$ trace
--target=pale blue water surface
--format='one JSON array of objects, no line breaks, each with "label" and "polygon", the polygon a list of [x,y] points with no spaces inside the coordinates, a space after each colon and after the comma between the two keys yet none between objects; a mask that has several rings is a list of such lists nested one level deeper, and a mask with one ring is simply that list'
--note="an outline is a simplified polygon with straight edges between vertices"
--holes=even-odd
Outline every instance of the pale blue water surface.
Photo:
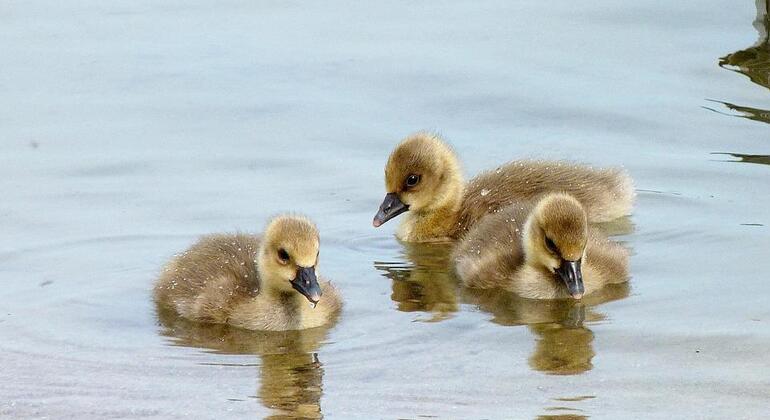
[{"label": "pale blue water surface", "polygon": [[[770,406],[770,157],[770,63],[765,0],[543,2],[539,1],[371,2],[221,1],[30,1],[0,1],[0,416],[10,418],[232,418],[255,417],[455,419],[504,418],[760,418]],[[638,203],[633,217],[610,226],[633,251],[631,282],[602,303],[533,305],[507,296],[491,296],[460,289],[446,267],[445,248],[404,246],[393,237],[395,222],[375,230],[369,224],[383,194],[383,165],[396,140],[418,129],[437,129],[456,147],[468,176],[513,158],[544,157],[626,167],[638,184]],[[156,312],[149,293],[162,263],[203,234],[218,231],[260,231],[268,217],[285,210],[300,211],[316,220],[322,232],[322,272],[339,286],[347,303],[339,322],[330,328],[301,333],[261,334],[191,324]]]}]

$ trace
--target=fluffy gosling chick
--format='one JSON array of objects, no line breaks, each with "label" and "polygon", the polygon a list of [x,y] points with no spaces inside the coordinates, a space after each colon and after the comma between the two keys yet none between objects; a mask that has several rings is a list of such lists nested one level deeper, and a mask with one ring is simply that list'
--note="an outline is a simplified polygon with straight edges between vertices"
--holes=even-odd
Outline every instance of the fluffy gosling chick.
[{"label": "fluffy gosling chick", "polygon": [[549,193],[533,205],[512,205],[481,220],[457,246],[453,252],[453,259],[457,273],[466,286],[480,288],[504,288],[522,297],[538,299],[555,299],[568,298],[579,299],[600,289],[606,284],[626,282],[628,277],[628,251],[620,245],[609,240],[596,230],[589,227],[585,211],[579,201],[566,193]]},{"label": "fluffy gosling chick", "polygon": [[373,221],[373,226],[378,227],[402,213],[406,213],[397,232],[398,238],[404,241],[415,242],[455,239],[463,236],[469,228],[484,216],[513,203],[534,200],[546,192],[564,191],[573,195],[585,206],[590,222],[602,222],[630,214],[635,194],[631,178],[620,168],[598,169],[564,162],[542,161],[512,161],[496,169],[482,173],[465,184],[461,173],[459,161],[453,150],[436,135],[425,133],[417,133],[406,138],[392,151],[385,168],[386,195]]},{"label": "fluffy gosling chick", "polygon": [[331,322],[341,308],[341,299],[335,288],[326,281],[319,281],[316,274],[319,254],[319,234],[314,224],[306,218],[298,216],[278,216],[269,223],[263,236],[243,234],[217,234],[205,236],[185,252],[173,258],[165,268],[157,282],[154,292],[158,304],[176,311],[180,316],[195,321],[227,324],[253,330],[295,330],[315,327]]}]

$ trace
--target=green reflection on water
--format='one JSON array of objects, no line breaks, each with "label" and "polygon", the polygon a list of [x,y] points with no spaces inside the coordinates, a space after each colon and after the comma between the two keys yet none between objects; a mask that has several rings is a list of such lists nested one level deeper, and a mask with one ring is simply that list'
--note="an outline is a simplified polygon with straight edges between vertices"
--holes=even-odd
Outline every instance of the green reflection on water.
[{"label": "green reflection on water", "polygon": [[770,0],[757,0],[756,4],[757,8],[757,17],[755,20],[754,25],[759,33],[759,38],[754,46],[728,54],[720,58],[719,63],[720,66],[747,76],[751,81],[766,88],[770,89],[770,37],[768,34],[770,27],[770,16],[768,16],[768,12]]},{"label": "green reflection on water", "polygon": [[730,153],[715,152],[714,154],[722,155],[726,155],[734,157],[738,159],[731,162],[737,162],[752,163],[757,164],[770,165],[770,155],[754,155],[750,154]]},{"label": "green reflection on water", "polygon": [[[770,16],[768,12],[770,8],[770,0],[756,0],[757,14],[754,25],[760,35],[758,41],[751,47],[728,54],[719,59],[719,66],[746,76],[754,83],[764,87],[770,89]],[[754,108],[718,101],[731,110],[739,112],[741,117],[770,124],[770,110]]]},{"label": "green reflection on water", "polygon": [[709,110],[725,115],[733,116],[770,124],[770,110],[741,106],[726,102],[712,100],[712,101],[720,104],[731,110],[740,113],[738,114],[729,114],[722,112],[710,107],[703,107]]},{"label": "green reflection on water", "polygon": [[215,353],[226,354],[252,354],[259,357],[260,364],[244,364],[210,363],[214,365],[241,366],[249,368],[259,366],[260,386],[255,396],[264,406],[274,411],[269,419],[319,419],[323,417],[320,403],[324,370],[315,352],[325,340],[331,325],[307,330],[274,332],[245,330],[220,324],[205,324],[192,322],[180,317],[172,311],[158,307],[156,311],[161,329],[160,334],[171,339],[172,345],[207,349]]}]

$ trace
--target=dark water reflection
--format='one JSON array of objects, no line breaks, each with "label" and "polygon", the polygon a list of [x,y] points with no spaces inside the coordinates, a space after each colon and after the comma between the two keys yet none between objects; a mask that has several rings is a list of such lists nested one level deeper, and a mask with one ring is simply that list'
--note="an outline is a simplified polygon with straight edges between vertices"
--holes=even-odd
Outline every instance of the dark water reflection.
[{"label": "dark water reflection", "polygon": [[[770,8],[770,0],[756,0],[757,14],[754,25],[759,34],[758,41],[751,47],[728,54],[719,59],[719,66],[746,76],[754,83],[770,90],[770,16],[768,12]],[[725,102],[720,102],[729,109],[740,113],[742,117],[770,124],[770,110],[747,107]]]},{"label": "dark water reflection", "polygon": [[726,102],[718,101],[711,101],[720,104],[732,111],[738,112],[738,115],[730,114],[726,114],[723,112],[710,107],[703,107],[709,110],[722,114],[744,118],[751,120],[770,124],[770,110],[741,106]]},{"label": "dark water reflection", "polygon": [[770,165],[770,155],[754,155],[750,154],[730,153],[715,153],[713,154],[733,156],[739,160],[730,160],[734,162],[739,162],[759,164]]},{"label": "dark water reflection", "polygon": [[218,324],[205,324],[190,322],[163,308],[155,308],[161,328],[160,334],[171,339],[173,345],[206,349],[217,353],[230,354],[255,354],[259,359],[259,363],[235,365],[248,368],[252,366],[259,370],[259,388],[255,396],[266,407],[274,411],[269,419],[318,419],[323,417],[320,404],[323,386],[323,366],[315,352],[326,339],[330,326],[300,331],[270,332],[245,330]]},{"label": "dark water reflection", "polygon": [[770,19],[768,12],[770,1],[766,0],[756,0],[757,12],[757,17],[754,23],[755,27],[759,33],[759,40],[751,47],[728,54],[720,58],[719,63],[720,66],[740,73],[746,76],[753,82],[766,88],[770,89],[770,37],[768,29],[770,28]]}]

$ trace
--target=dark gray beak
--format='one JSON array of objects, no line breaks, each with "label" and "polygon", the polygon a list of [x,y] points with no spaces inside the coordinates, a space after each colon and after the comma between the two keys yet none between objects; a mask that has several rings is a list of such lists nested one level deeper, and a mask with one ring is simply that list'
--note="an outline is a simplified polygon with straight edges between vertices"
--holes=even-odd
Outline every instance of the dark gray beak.
[{"label": "dark gray beak", "polygon": [[556,271],[559,276],[565,284],[570,295],[575,299],[581,299],[584,293],[584,288],[581,267],[581,260],[572,261],[562,260],[561,266]]},{"label": "dark gray beak", "polygon": [[409,207],[401,201],[395,193],[388,193],[385,197],[376,215],[375,215],[372,223],[375,228],[380,226],[389,220],[409,210]]},{"label": "dark gray beak", "polygon": [[315,269],[312,267],[299,267],[295,279],[291,281],[292,287],[307,298],[311,303],[316,304],[320,299],[322,292],[317,280],[315,273]]}]

